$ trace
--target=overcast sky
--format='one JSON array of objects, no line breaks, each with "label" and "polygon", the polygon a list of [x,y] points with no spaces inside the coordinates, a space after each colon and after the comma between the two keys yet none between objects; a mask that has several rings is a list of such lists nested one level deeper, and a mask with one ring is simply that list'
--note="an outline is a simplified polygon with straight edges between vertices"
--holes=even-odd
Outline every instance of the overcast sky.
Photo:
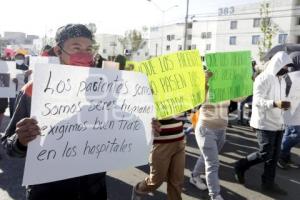
[{"label": "overcast sky", "polygon": [[[97,33],[110,33],[123,34],[125,30],[147,26],[158,25],[162,23],[162,13],[157,6],[162,10],[169,10],[165,12],[165,23],[169,23],[180,20],[183,22],[186,10],[186,0],[152,0],[154,3],[144,0],[24,0],[3,0],[0,4],[1,5],[0,18],[0,35],[5,31],[17,31],[24,32],[28,34],[32,34],[53,36],[57,28],[68,23],[87,23],[91,22],[97,24]],[[190,15],[195,14],[217,12],[218,8],[221,7],[257,2],[262,0],[190,0]],[[172,9],[168,8],[173,7]]]}]

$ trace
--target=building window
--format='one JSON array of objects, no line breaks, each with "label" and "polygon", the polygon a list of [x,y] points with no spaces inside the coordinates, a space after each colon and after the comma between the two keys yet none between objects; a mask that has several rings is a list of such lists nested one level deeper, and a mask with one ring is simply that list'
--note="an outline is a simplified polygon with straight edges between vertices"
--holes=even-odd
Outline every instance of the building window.
[{"label": "building window", "polygon": [[207,51],[211,50],[211,44],[206,44],[206,49]]},{"label": "building window", "polygon": [[297,4],[299,7],[300,3],[300,0],[297,0],[296,2],[296,6]]},{"label": "building window", "polygon": [[102,53],[103,51],[103,54],[106,54],[107,50],[105,49],[103,49]]},{"label": "building window", "polygon": [[116,46],[116,43],[114,42],[110,42],[110,46]]},{"label": "building window", "polygon": [[171,41],[175,39],[175,35],[167,35],[167,41]]},{"label": "building window", "polygon": [[145,52],[145,57],[148,57],[149,55],[149,53],[147,52]]},{"label": "building window", "polygon": [[298,16],[297,19],[296,25],[300,25],[300,16]]},{"label": "building window", "polygon": [[179,51],[182,50],[182,45],[178,45],[178,49]]},{"label": "building window", "polygon": [[262,24],[262,26],[266,26],[270,25],[271,21],[271,20],[268,16],[267,18],[263,18],[261,22]]},{"label": "building window", "polygon": [[279,44],[283,44],[287,42],[287,38],[288,34],[279,34],[278,41]]},{"label": "building window", "polygon": [[212,33],[211,32],[207,32],[206,35],[208,39],[212,37]]},{"label": "building window", "polygon": [[167,41],[171,41],[171,39],[170,35],[167,35]]},{"label": "building window", "polygon": [[191,45],[188,45],[187,48],[189,50],[191,50]]},{"label": "building window", "polygon": [[229,40],[229,44],[232,45],[236,45],[236,36],[230,36]]},{"label": "building window", "polygon": [[253,27],[255,28],[260,27],[260,18],[255,18],[253,21]]},{"label": "building window", "polygon": [[191,46],[191,49],[196,49],[197,48],[195,44]]},{"label": "building window", "polygon": [[259,35],[253,35],[252,38],[252,45],[257,45],[259,43],[260,37]]},{"label": "building window", "polygon": [[192,40],[192,35],[190,33],[187,37],[188,40]]},{"label": "building window", "polygon": [[190,29],[193,27],[193,23],[188,23],[187,28]]},{"label": "building window", "polygon": [[237,29],[237,21],[231,21],[230,24],[230,29]]},{"label": "building window", "polygon": [[167,51],[171,50],[170,49],[170,45],[167,45],[166,48]]},{"label": "building window", "polygon": [[201,38],[204,39],[208,39],[212,37],[212,33],[210,32],[202,32],[201,34]]},{"label": "building window", "polygon": [[297,44],[300,44],[300,36],[297,36]]},{"label": "building window", "polygon": [[157,32],[159,29],[159,27],[151,27],[150,31],[153,32]]},{"label": "building window", "polygon": [[140,56],[140,52],[137,52],[137,56]]}]

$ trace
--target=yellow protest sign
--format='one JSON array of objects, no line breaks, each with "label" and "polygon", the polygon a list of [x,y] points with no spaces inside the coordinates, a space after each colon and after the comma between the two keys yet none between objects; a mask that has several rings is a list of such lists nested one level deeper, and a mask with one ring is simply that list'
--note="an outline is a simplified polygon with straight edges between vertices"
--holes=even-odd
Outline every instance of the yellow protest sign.
[{"label": "yellow protest sign", "polygon": [[135,64],[134,70],[147,74],[153,94],[156,110],[156,115],[158,119],[161,119],[175,115],[191,109],[199,105],[205,101],[205,76],[199,52],[196,50],[192,50],[188,51],[180,51],[175,53],[154,58]]},{"label": "yellow protest sign", "polygon": [[126,64],[125,69],[129,71],[137,71],[137,68],[136,70],[138,63],[139,62],[131,61],[126,61]]}]

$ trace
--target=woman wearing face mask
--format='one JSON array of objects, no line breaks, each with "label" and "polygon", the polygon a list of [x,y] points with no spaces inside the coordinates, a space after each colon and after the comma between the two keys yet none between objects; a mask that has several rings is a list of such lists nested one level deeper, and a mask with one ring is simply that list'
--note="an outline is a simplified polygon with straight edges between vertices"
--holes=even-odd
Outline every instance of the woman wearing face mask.
[{"label": "woman wearing face mask", "polygon": [[[25,63],[25,55],[22,53],[17,53],[15,56],[16,68],[17,70],[21,70],[25,72],[23,73],[19,73],[20,71],[15,75],[17,76],[13,78],[13,81],[16,85],[16,92],[18,92],[28,81],[28,76],[26,72],[28,70],[28,66]],[[10,117],[12,118],[15,108],[15,98],[9,98],[9,103]]]}]

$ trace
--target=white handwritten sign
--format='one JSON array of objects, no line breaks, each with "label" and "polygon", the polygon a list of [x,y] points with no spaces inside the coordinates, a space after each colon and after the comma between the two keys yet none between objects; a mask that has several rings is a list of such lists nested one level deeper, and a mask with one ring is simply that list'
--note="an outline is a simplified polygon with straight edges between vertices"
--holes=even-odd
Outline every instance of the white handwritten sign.
[{"label": "white handwritten sign", "polygon": [[15,62],[8,62],[0,61],[0,97],[5,98],[11,97],[15,97],[16,95],[16,88],[15,83],[12,82],[13,75],[15,72],[16,65]]},{"label": "white handwritten sign", "polygon": [[155,115],[152,95],[146,76],[140,73],[132,72],[108,70],[93,68],[59,65],[37,64],[35,69],[31,113],[37,119],[43,134],[29,144],[27,154],[23,181],[23,185],[29,185],[50,182],[84,175],[146,164],[152,140],[151,131],[151,120]]},{"label": "white handwritten sign", "polygon": [[30,61],[29,68],[30,69],[34,69],[34,66],[38,63],[44,63],[59,64],[60,62],[58,57],[53,57],[37,56],[30,56],[29,63]]},{"label": "white handwritten sign", "polygon": [[288,109],[290,110],[284,112],[284,116],[285,124],[290,125],[300,125],[300,73],[299,71],[295,71],[297,72],[288,73],[288,75],[290,78],[292,84],[288,94],[286,98],[286,100],[291,102],[291,109]]}]

